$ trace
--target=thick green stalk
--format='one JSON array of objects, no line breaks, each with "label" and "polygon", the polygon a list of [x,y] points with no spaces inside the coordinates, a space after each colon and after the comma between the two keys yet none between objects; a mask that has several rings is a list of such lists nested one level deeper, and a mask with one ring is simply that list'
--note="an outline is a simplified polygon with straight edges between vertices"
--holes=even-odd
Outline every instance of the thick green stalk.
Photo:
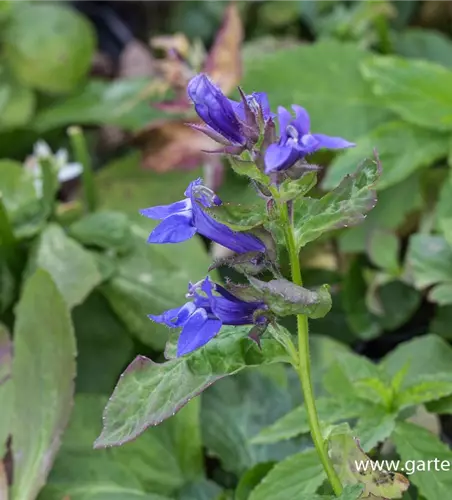
[{"label": "thick green stalk", "polygon": [[[326,473],[329,481],[336,495],[339,496],[342,491],[342,486],[339,478],[329,458],[328,453],[324,445],[324,441],[318,417],[312,385],[310,362],[308,320],[305,315],[297,315],[298,343],[298,373],[301,385],[310,428],[311,436],[320,459]],[[285,235],[286,243],[290,259],[292,278],[293,282],[297,285],[302,286],[302,279],[298,251],[296,246],[292,222],[289,217],[288,208],[286,204],[281,207],[281,214]]]}]

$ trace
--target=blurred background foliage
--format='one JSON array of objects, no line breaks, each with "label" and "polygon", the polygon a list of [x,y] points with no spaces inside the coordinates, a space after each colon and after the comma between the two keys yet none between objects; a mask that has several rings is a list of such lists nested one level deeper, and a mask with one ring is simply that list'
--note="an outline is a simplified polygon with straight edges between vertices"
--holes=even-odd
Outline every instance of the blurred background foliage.
[{"label": "blurred background foliage", "polygon": [[[248,92],[267,91],[272,107],[300,104],[310,112],[313,131],[340,136],[358,145],[340,155],[321,152],[312,161],[325,166],[316,192],[333,187],[376,147],[384,167],[376,207],[361,225],[335,234],[303,249],[301,261],[308,285],[332,283],[333,310],[326,318],[312,322],[314,369],[318,392],[322,394],[321,376],[341,353],[353,351],[379,361],[399,344],[430,332],[452,341],[452,37],[452,9],[450,1],[273,1],[228,3],[220,1],[128,2],[20,2],[3,0],[0,4],[0,187],[3,209],[0,225],[13,227],[10,241],[3,235],[0,275],[0,352],[10,353],[10,334],[23,345],[38,340],[38,354],[30,360],[19,347],[15,363],[30,371],[52,365],[36,386],[27,387],[31,421],[18,423],[18,432],[26,432],[42,410],[32,391],[55,393],[51,380],[74,376],[52,362],[57,353],[37,307],[22,297],[26,281],[38,267],[49,272],[72,315],[65,327],[69,340],[73,324],[78,351],[75,406],[60,448],[36,475],[19,472],[13,500],[33,499],[51,472],[39,499],[103,500],[228,499],[267,500],[266,491],[249,494],[274,463],[307,445],[305,436],[273,444],[252,444],[251,438],[300,403],[295,382],[282,367],[260,369],[222,381],[172,419],[119,449],[92,451],[92,444],[99,431],[102,409],[119,376],[137,353],[162,361],[168,330],[150,322],[146,316],[181,304],[188,281],[198,281],[221,250],[198,238],[177,246],[145,245],[152,223],[137,216],[137,209],[179,200],[190,180],[202,175],[224,200],[246,204],[253,194],[250,186],[226,167],[217,156],[204,153],[212,144],[184,124],[196,120],[185,94],[185,83],[197,72],[204,69],[231,96],[239,84]],[[69,147],[71,160],[82,160],[66,131],[72,125],[83,127],[94,175],[97,211],[85,210],[81,178],[73,178],[53,190],[45,208],[36,194],[29,168],[34,143],[43,138],[53,150]],[[0,375],[0,447],[7,439],[9,388]],[[11,453],[7,445],[0,478],[10,476]],[[445,439],[452,439],[449,417],[442,416]],[[29,446],[39,457],[49,444],[44,441]],[[16,311],[25,313],[34,331],[26,331]],[[406,498],[441,499],[422,490]],[[11,354],[4,354],[0,368],[10,373]],[[52,431],[57,440],[65,421],[62,415]],[[422,344],[411,355],[422,366]],[[447,400],[438,412],[447,415],[452,407]],[[220,276],[234,276],[231,270],[219,269]]]}]

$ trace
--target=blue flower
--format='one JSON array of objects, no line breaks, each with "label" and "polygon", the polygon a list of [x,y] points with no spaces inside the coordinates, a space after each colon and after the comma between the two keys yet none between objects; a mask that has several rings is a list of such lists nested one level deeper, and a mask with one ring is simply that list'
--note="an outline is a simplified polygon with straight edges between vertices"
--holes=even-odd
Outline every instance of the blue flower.
[{"label": "blue flower", "polygon": [[162,323],[172,328],[182,328],[177,347],[177,356],[182,356],[199,348],[204,345],[218,333],[223,325],[231,325],[262,324],[266,322],[264,317],[254,317],[256,311],[268,308],[263,302],[247,302],[237,298],[219,285],[211,281],[209,277],[205,279],[193,285],[189,284],[187,297],[193,299],[180,307],[169,310],[160,315],[149,315],[149,318],[158,323]]},{"label": "blue flower", "polygon": [[321,134],[310,134],[310,119],[309,115],[305,109],[294,104],[292,107],[295,113],[295,120],[288,110],[282,107],[278,107],[278,117],[280,128],[280,141],[276,144],[271,144],[267,149],[265,155],[265,173],[285,170],[293,165],[299,160],[312,153],[322,148],[331,149],[341,149],[355,146],[355,144],[347,141],[339,137],[332,137]]},{"label": "blue flower", "polygon": [[260,113],[265,121],[272,116],[270,110],[268,99],[265,93],[254,93],[250,95],[242,95],[242,101],[238,102],[228,99],[216,85],[204,74],[199,74],[190,81],[187,88],[187,92],[195,107],[197,113],[207,126],[191,125],[195,128],[203,132],[218,142],[235,147],[235,153],[246,147],[249,140],[257,141],[259,133],[257,117]]},{"label": "blue flower", "polygon": [[234,231],[212,218],[203,210],[202,206],[209,207],[223,203],[213,191],[202,185],[202,179],[197,179],[190,184],[185,192],[187,198],[169,205],[152,207],[140,210],[141,214],[152,219],[163,220],[151,233],[148,239],[148,243],[177,243],[189,239],[198,233],[238,253],[257,252],[265,252],[266,248],[260,239],[250,234]]}]

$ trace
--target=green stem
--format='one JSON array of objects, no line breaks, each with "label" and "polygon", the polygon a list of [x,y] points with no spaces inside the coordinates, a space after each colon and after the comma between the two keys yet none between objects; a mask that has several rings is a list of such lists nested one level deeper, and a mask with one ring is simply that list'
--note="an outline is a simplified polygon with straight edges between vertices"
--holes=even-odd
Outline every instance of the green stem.
[{"label": "green stem", "polygon": [[52,162],[54,161],[49,158],[40,158],[39,163],[41,168],[42,176],[42,189],[43,193],[42,198],[42,203],[44,208],[45,216],[49,218],[53,217],[55,205],[55,199],[58,189],[58,182],[56,176],[55,169]]},{"label": "green stem", "polygon": [[68,129],[68,134],[70,138],[75,158],[77,162],[83,166],[82,178],[86,206],[89,212],[95,211],[97,204],[97,195],[95,186],[91,160],[85,138],[83,132],[80,127],[73,126]]},{"label": "green stem", "polygon": [[[342,486],[339,478],[329,458],[328,453],[325,447],[316,407],[311,378],[311,374],[309,344],[308,319],[305,315],[297,315],[298,341],[298,373],[303,393],[305,405],[307,412],[311,436],[320,459],[335,494],[338,496],[342,493]],[[281,218],[284,229],[287,248],[289,253],[293,283],[302,287],[302,279],[298,251],[296,246],[292,222],[290,221],[287,204],[281,205]]]}]

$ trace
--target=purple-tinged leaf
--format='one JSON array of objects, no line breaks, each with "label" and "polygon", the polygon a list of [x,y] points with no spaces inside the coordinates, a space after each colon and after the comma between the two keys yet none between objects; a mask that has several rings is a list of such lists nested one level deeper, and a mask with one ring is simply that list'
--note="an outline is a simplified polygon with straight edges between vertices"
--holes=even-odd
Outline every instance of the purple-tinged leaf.
[{"label": "purple-tinged leaf", "polygon": [[14,335],[14,355],[12,369],[12,376],[14,392],[14,418],[12,422],[12,435],[14,466],[14,483],[12,491],[12,498],[23,500],[34,500],[45,482],[55,456],[59,448],[61,435],[67,424],[72,407],[74,387],[76,346],[70,315],[65,301],[51,277],[45,270],[38,269],[26,283],[16,311],[16,321]]},{"label": "purple-tinged leaf", "polygon": [[236,373],[249,366],[256,366],[289,360],[283,349],[274,339],[262,339],[260,349],[248,336],[249,326],[237,327],[226,326],[222,329],[218,336],[203,347],[187,355],[158,364],[143,356],[137,356],[122,375],[116,388],[105,410],[102,433],[94,444],[95,448],[120,445],[135,438],[148,427],[157,425],[177,412],[189,401],[218,380],[229,375]]}]

